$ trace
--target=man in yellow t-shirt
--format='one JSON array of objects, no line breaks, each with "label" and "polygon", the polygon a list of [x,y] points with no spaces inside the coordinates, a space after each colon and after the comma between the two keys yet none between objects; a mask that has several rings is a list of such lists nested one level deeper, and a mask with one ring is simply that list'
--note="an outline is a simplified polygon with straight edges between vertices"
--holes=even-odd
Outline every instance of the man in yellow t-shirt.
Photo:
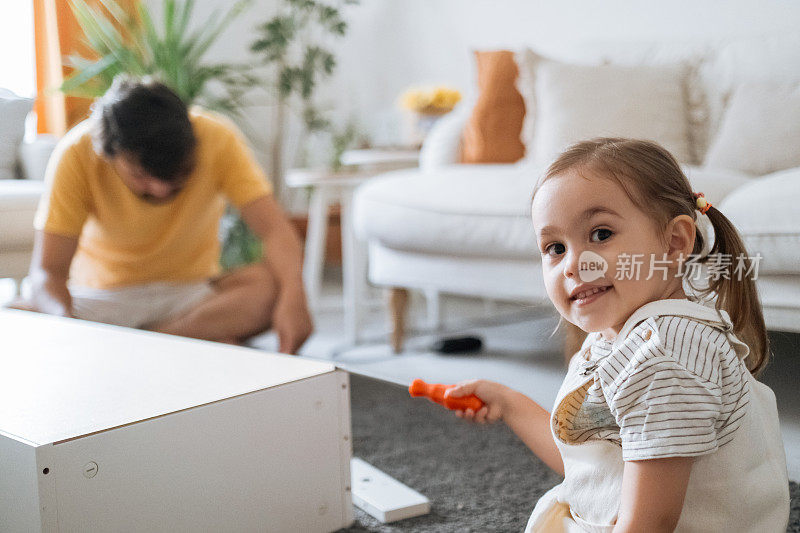
[{"label": "man in yellow t-shirt", "polygon": [[[188,110],[179,97],[161,83],[120,78],[96,104],[91,118],[69,131],[56,150],[47,170],[48,189],[41,202],[35,219],[36,243],[30,273],[31,288],[30,307],[38,311],[198,338],[236,343],[272,327],[277,331],[282,352],[295,353],[310,334],[312,326],[301,279],[301,248],[293,228],[273,197],[271,187],[234,125],[222,117],[199,110]],[[264,243],[264,261],[220,275],[218,228],[226,199],[238,208],[245,222]]]}]

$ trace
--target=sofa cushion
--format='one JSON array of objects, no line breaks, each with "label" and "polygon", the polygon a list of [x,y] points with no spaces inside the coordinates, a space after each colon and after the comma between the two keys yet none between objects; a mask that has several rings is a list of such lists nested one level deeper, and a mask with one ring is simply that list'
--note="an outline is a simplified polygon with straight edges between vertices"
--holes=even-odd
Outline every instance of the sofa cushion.
[{"label": "sofa cushion", "polygon": [[499,51],[475,51],[479,95],[471,116],[463,132],[462,155],[462,163],[508,163],[517,161],[524,156],[525,148],[520,139],[520,134],[525,113],[524,101],[516,86],[518,71],[513,52],[506,50]]},{"label": "sofa cushion", "polygon": [[33,221],[39,200],[44,188],[44,183],[40,181],[24,180],[0,180],[0,228],[0,253],[20,249],[32,249],[34,232]]},{"label": "sofa cushion", "polygon": [[0,138],[0,179],[12,179],[18,177],[18,151],[23,139],[25,131],[25,120],[32,107],[32,100],[25,98],[21,98],[6,90],[0,90]]},{"label": "sofa cushion", "polygon": [[[409,170],[387,173],[363,185],[356,191],[354,213],[356,227],[362,237],[394,249],[446,255],[508,259],[532,258],[538,259],[539,255],[530,217],[530,203],[534,186],[542,170],[530,164],[508,165],[454,165],[429,173]],[[704,192],[711,202],[717,202],[733,190],[751,180],[747,176],[734,172],[687,167],[686,172],[695,190]]]},{"label": "sofa cushion", "polygon": [[527,148],[526,160],[545,165],[570,144],[590,137],[609,136],[639,138],[654,140],[665,146],[680,162],[691,163],[697,160],[691,141],[688,80],[690,70],[683,64],[643,66],[617,65],[582,65],[565,63],[544,58],[532,51],[528,50],[516,55],[520,66],[519,89],[525,100],[526,113],[522,136]]},{"label": "sofa cushion", "polygon": [[740,232],[750,256],[760,253],[763,258],[759,266],[758,274],[800,274],[800,194],[800,168],[794,168],[753,180],[732,193],[718,205],[719,210],[730,219]]},{"label": "sofa cushion", "polygon": [[736,90],[726,111],[718,132],[707,154],[705,166],[736,169],[756,175],[762,175],[800,165],[800,84],[744,84]]},{"label": "sofa cushion", "polygon": [[715,52],[703,66],[701,75],[706,95],[709,114],[709,133],[711,138],[715,137],[724,117],[726,107],[737,88],[749,83],[790,84],[800,83],[800,71],[797,67],[800,63],[800,31],[794,29],[789,31],[739,38],[721,43]]},{"label": "sofa cushion", "polygon": [[538,256],[530,219],[530,199],[538,174],[531,166],[507,165],[457,165],[446,167],[429,174],[408,170],[388,173],[361,186],[356,192],[354,203],[355,226],[361,237],[370,240],[375,240],[391,248],[445,255],[504,258],[533,258]]},{"label": "sofa cushion", "polygon": [[533,151],[537,162],[547,163],[571,144],[587,138],[602,136],[639,138],[657,141],[670,151],[680,162],[691,162],[686,105],[680,73],[677,68],[600,66],[594,67],[570,65],[547,61],[538,68],[535,92],[537,115]]},{"label": "sofa cushion", "polygon": [[30,141],[24,141],[20,147],[19,154],[20,163],[22,168],[23,179],[36,180],[43,181],[45,178],[46,168],[51,155],[58,143],[58,137],[46,134],[40,134]]}]

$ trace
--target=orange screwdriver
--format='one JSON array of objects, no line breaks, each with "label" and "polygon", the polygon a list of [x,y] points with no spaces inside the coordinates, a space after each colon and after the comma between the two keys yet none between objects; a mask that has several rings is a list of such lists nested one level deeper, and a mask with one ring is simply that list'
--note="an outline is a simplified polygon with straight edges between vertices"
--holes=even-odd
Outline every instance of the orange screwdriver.
[{"label": "orange screwdriver", "polygon": [[453,397],[445,396],[445,392],[456,385],[434,384],[429,384],[420,379],[415,379],[409,388],[409,392],[412,397],[426,397],[430,400],[452,410],[463,410],[472,409],[475,413],[484,406],[484,402],[474,395],[459,397]]}]

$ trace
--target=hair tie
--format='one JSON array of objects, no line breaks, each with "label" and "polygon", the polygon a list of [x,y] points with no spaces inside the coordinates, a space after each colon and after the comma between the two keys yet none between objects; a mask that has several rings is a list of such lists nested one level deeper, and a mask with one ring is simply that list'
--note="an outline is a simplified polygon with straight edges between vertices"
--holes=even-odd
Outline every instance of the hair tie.
[{"label": "hair tie", "polygon": [[695,203],[696,209],[705,215],[710,207],[713,205],[707,201],[704,196],[704,193],[700,192],[701,193],[692,193],[695,199]]},{"label": "hair tie", "polygon": [[703,246],[698,258],[701,259],[708,256],[715,242],[715,233],[713,225],[706,213],[712,204],[706,201],[703,193],[693,193],[695,200],[696,213],[695,224],[697,232],[702,236],[703,242]]}]

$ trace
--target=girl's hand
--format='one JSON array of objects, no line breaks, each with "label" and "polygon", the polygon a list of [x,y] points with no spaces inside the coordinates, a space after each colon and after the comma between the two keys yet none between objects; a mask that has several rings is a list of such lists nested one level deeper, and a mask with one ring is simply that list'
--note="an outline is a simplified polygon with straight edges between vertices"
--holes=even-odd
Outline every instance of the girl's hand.
[{"label": "girl's hand", "polygon": [[510,389],[498,383],[484,380],[471,380],[458,383],[445,393],[445,397],[461,397],[473,394],[484,402],[484,406],[476,412],[471,409],[463,410],[458,410],[454,413],[460,418],[465,418],[480,423],[493,423],[502,418],[507,409],[507,397]]},{"label": "girl's hand", "polygon": [[557,473],[564,476],[564,467],[560,452],[550,431],[550,413],[526,396],[498,383],[482,380],[472,380],[458,383],[444,395],[458,397],[473,394],[484,402],[484,406],[476,412],[469,410],[456,412],[457,416],[481,423],[492,422],[502,419],[515,434],[543,461]]}]

